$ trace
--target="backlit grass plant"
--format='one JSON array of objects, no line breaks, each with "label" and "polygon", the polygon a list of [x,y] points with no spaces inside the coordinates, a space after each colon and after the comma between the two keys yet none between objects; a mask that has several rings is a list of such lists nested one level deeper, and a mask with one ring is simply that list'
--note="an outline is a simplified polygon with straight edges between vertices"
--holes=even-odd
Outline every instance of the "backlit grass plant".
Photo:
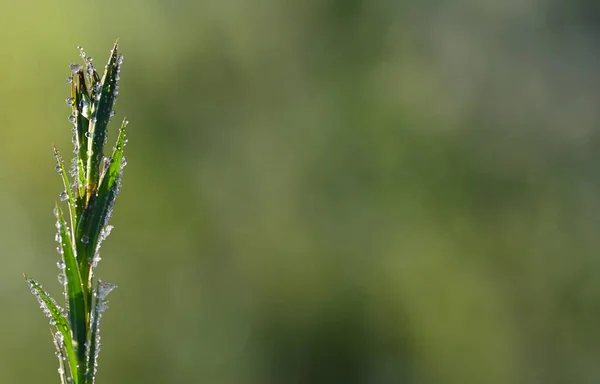
[{"label": "backlit grass plant", "polygon": [[59,362],[58,372],[62,383],[94,384],[97,368],[97,360],[100,347],[99,320],[107,307],[106,296],[117,286],[94,279],[94,270],[100,260],[99,251],[102,243],[111,232],[112,226],[107,223],[111,217],[116,196],[119,192],[123,168],[126,163],[123,152],[126,141],[126,118],[119,129],[117,141],[109,158],[104,156],[108,124],[114,115],[113,106],[117,99],[119,74],[123,58],[118,52],[118,43],[114,44],[102,78],[98,75],[90,57],[79,47],[83,65],[70,64],[71,74],[67,80],[71,88],[70,96],[66,100],[72,111],[69,120],[73,125],[74,158],[68,174],[61,156],[55,147],[56,170],[62,179],[65,190],[60,193],[60,200],[66,202],[68,209],[68,220],[58,202],[54,209],[56,220],[58,251],[61,257],[57,264],[59,271],[59,281],[64,287],[65,304],[62,308],[42,287],[37,281],[25,275],[26,280],[44,312],[50,321],[52,336]]}]

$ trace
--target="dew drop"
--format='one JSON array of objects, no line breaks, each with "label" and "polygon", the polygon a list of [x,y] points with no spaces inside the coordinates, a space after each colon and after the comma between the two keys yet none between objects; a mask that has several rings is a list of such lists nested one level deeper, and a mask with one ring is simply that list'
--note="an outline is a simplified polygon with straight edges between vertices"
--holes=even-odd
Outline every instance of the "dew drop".
[{"label": "dew drop", "polygon": [[60,260],[57,262],[57,266],[59,270],[64,270],[66,267],[66,265],[64,261],[63,260]]},{"label": "dew drop", "polygon": [[73,106],[74,100],[75,99],[71,97],[67,97],[65,100],[67,105],[69,106]]},{"label": "dew drop", "polygon": [[70,115],[68,118],[68,121],[71,123],[75,123],[75,117],[74,115]]},{"label": "dew drop", "polygon": [[70,65],[70,69],[73,74],[75,74],[81,70],[82,66],[78,64],[74,63],[71,63]]},{"label": "dew drop", "polygon": [[88,244],[89,242],[89,237],[87,235],[83,235],[81,238],[81,242],[85,244]]},{"label": "dew drop", "polygon": [[58,280],[60,284],[64,286],[67,285],[67,279],[65,274],[64,273],[60,273],[58,276]]},{"label": "dew drop", "polygon": [[117,288],[117,284],[99,282],[98,288],[96,292],[95,291],[95,296],[100,300],[104,300],[113,290]]},{"label": "dew drop", "polygon": [[66,78],[66,82],[69,84],[71,84],[73,82],[73,78],[74,77],[70,76]]},{"label": "dew drop", "polygon": [[67,191],[62,191],[59,196],[61,201],[66,201],[68,199],[68,195]]},{"label": "dew drop", "polygon": [[[54,216],[58,219],[60,216],[60,211],[58,207],[55,207],[53,210],[53,212]],[[57,222],[57,227],[60,227],[60,223]]]},{"label": "dew drop", "polygon": [[85,135],[85,137],[89,138],[93,138],[94,136],[94,134],[90,132],[86,132]]},{"label": "dew drop", "polygon": [[61,331],[57,331],[54,336],[55,341],[60,345],[62,346],[62,345],[64,341],[64,337]]},{"label": "dew drop", "polygon": [[55,241],[59,243],[61,242],[61,237],[59,233],[56,233],[55,236]]},{"label": "dew drop", "polygon": [[99,301],[96,305],[96,310],[98,313],[102,313],[106,311],[108,309],[108,305],[103,301]]},{"label": "dew drop", "polygon": [[103,241],[109,236],[111,232],[114,227],[113,225],[106,225],[101,231],[100,235],[100,239]]}]

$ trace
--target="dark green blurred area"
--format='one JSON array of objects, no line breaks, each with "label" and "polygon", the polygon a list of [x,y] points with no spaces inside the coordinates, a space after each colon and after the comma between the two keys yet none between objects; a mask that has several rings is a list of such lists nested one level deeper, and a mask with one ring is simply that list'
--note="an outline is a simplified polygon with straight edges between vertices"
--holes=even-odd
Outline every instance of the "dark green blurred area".
[{"label": "dark green blurred area", "polygon": [[[4,38],[0,59],[0,184],[1,304],[0,383],[57,383],[56,362],[47,323],[21,276],[26,271],[59,298],[52,207],[61,189],[50,150],[53,142],[67,155],[71,147],[67,105],[69,62],[78,60],[76,46],[82,45],[101,69],[117,36],[125,58],[116,117],[130,119],[125,176],[112,223],[116,228],[103,247],[98,276],[120,285],[103,320],[98,383],[304,384],[309,383],[599,383],[600,375],[600,125],[600,8],[595,1],[524,0],[490,1],[309,0],[294,2],[263,0],[90,2],[1,2],[0,29]],[[113,123],[109,144],[114,140],[117,123]]]}]

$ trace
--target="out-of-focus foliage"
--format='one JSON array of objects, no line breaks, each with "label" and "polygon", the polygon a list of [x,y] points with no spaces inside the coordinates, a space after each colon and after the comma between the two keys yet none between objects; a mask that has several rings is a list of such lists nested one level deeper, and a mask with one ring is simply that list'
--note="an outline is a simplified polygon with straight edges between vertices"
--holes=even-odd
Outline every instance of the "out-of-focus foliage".
[{"label": "out-of-focus foliage", "polygon": [[[310,0],[294,2],[255,0],[120,2],[0,2],[0,31],[4,37],[0,60],[0,163],[0,248],[4,263],[0,273],[1,326],[0,383],[53,381],[56,363],[45,324],[21,279],[24,270],[47,283],[59,273],[47,267],[56,259],[52,210],[62,186],[54,171],[51,143],[69,149],[67,60],[78,61],[78,44],[99,61],[117,36],[126,55],[116,119],[128,112],[130,145],[125,180],[112,223],[117,227],[102,250],[100,272],[119,285],[105,319],[98,383],[213,383],[217,384],[326,383],[597,383],[600,379],[600,215],[599,61],[597,7],[594,1],[525,0],[475,1]],[[60,286],[44,285],[56,297]]]}]

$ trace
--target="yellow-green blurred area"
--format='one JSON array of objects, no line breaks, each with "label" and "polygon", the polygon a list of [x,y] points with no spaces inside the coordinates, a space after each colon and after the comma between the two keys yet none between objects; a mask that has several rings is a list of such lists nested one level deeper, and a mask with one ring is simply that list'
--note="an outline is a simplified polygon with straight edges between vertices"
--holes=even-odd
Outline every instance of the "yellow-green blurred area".
[{"label": "yellow-green blurred area", "polygon": [[117,284],[101,326],[103,339],[97,383],[197,383],[215,384],[408,383],[425,384],[600,383],[600,9],[596,1],[522,0],[338,0],[60,1],[4,1],[0,3],[0,254],[3,262],[0,271],[0,383],[59,383],[48,323],[22,277],[23,271],[40,281],[57,299],[63,299],[57,277],[53,205],[62,189],[52,155],[52,142],[68,157],[72,148],[67,106],[69,63],[80,61],[76,47],[81,44],[101,70],[116,37],[125,56],[115,120],[109,130],[108,150],[115,139],[118,119],[129,118],[128,162],[112,222],[116,227],[103,246],[97,276]]}]

